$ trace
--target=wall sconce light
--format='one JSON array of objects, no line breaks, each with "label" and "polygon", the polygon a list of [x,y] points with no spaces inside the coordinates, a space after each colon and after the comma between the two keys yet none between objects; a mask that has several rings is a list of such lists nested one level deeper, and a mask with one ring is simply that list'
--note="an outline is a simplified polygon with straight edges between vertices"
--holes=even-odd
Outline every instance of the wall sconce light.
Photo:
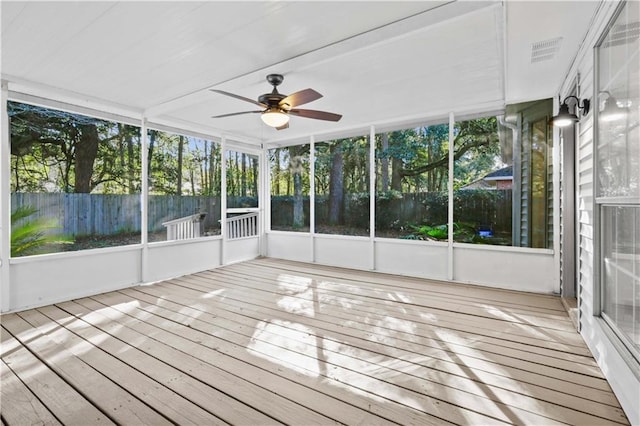
[{"label": "wall sconce light", "polygon": [[[564,99],[560,106],[558,114],[552,118],[553,124],[558,127],[565,127],[579,121],[577,114],[576,114],[578,109],[582,110],[582,116],[588,114],[590,106],[590,102],[587,98],[582,100],[582,105],[580,105],[580,100],[575,96],[569,96]],[[568,101],[571,99],[575,99],[575,113],[570,113],[569,108]]]},{"label": "wall sconce light", "polygon": [[627,109],[618,105],[616,98],[611,95],[608,91],[603,91],[602,94],[606,94],[607,97],[604,101],[602,109],[600,110],[599,117],[600,120],[606,122],[611,122],[615,121],[620,120],[626,117],[627,113]]}]

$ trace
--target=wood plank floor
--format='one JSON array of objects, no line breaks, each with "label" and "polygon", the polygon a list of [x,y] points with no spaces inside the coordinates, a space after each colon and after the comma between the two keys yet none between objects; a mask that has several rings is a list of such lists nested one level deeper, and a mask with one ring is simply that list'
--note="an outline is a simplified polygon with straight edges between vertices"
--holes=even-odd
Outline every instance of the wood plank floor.
[{"label": "wood plank floor", "polygon": [[171,280],[1,316],[1,419],[3,424],[188,424],[211,425],[414,424],[418,425],[469,424],[594,425],[629,424],[609,386],[557,298],[437,282],[272,259],[259,259]]}]

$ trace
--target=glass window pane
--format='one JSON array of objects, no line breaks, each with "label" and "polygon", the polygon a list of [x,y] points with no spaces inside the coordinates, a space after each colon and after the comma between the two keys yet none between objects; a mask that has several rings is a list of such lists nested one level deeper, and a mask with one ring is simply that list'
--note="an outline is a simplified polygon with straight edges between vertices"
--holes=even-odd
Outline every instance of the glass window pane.
[{"label": "glass window pane", "polygon": [[600,205],[600,250],[602,314],[609,324],[622,338],[636,358],[640,360],[640,132],[640,39],[633,29],[638,27],[638,16],[640,9],[638,2],[626,2],[610,27],[603,42],[598,48],[598,97],[600,102],[597,108],[598,129],[594,153],[597,164],[596,202]]},{"label": "glass window pane", "polygon": [[149,181],[148,234],[149,242],[194,238],[220,234],[220,205],[221,171],[220,148],[216,142],[193,137],[153,130],[149,130]]},{"label": "glass window pane", "polygon": [[227,208],[254,208],[258,207],[259,180],[259,160],[258,156],[241,152],[233,151],[227,151],[226,156],[227,194]]},{"label": "glass window pane", "polygon": [[626,207],[602,206],[602,246],[604,291],[603,296],[603,313],[609,317],[640,353],[640,207]]},{"label": "glass window pane", "polygon": [[438,241],[447,240],[448,203],[448,146],[449,126],[447,122],[400,130],[376,135],[376,237],[381,237]]},{"label": "glass window pane", "polygon": [[271,230],[309,232],[309,190],[310,186],[309,165],[309,144],[273,149],[269,151],[271,204]]},{"label": "glass window pane", "polygon": [[531,160],[530,164],[531,176],[531,181],[530,196],[531,207],[529,220],[531,228],[531,247],[543,248],[547,246],[547,219],[552,220],[552,215],[548,214],[552,207],[547,202],[548,193],[552,188],[552,178],[551,171],[548,167],[548,162],[550,162],[552,157],[550,150],[550,140],[548,132],[548,124],[546,118],[543,118],[530,123],[531,141]]},{"label": "glass window pane", "polygon": [[140,213],[141,169],[140,128],[133,126],[94,118],[78,114],[13,102],[8,102],[11,138],[11,196],[12,214],[11,257],[36,254],[80,250],[140,243],[141,218]]},{"label": "glass window pane", "polygon": [[628,2],[622,12],[609,30],[609,34],[598,49],[599,85],[598,127],[599,131],[596,156],[598,164],[598,197],[640,197],[640,83],[640,41],[638,35],[628,29],[639,26],[637,19],[639,5],[635,2]]},{"label": "glass window pane", "polygon": [[319,233],[349,235],[369,236],[369,136],[362,136],[315,144],[315,151],[315,231]]},{"label": "glass window pane", "polygon": [[454,150],[455,154],[454,171],[454,241],[479,244],[512,245],[512,201],[513,195],[512,138],[511,131],[499,125],[498,118],[494,116],[456,122],[454,132]]}]

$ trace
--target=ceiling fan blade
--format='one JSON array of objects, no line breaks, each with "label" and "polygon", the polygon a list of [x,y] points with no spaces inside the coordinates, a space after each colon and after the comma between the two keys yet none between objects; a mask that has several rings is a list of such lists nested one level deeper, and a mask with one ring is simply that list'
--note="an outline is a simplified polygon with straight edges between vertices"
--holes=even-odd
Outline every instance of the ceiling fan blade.
[{"label": "ceiling fan blade", "polygon": [[283,130],[289,128],[289,124],[288,122],[283,125],[275,128],[278,130]]},{"label": "ceiling fan blade", "polygon": [[289,111],[290,114],[302,117],[330,121],[339,121],[342,117],[342,115],[323,111],[303,109],[293,109]]},{"label": "ceiling fan blade", "polygon": [[264,104],[249,98],[244,97],[239,95],[224,91],[215,89],[209,89],[213,92],[217,93],[231,97],[251,103],[261,107],[265,108],[268,106]]},{"label": "ceiling fan blade", "polygon": [[210,117],[213,118],[220,118],[233,116],[246,114],[255,113],[262,113],[262,111],[260,110],[257,110],[253,111],[248,111],[232,113],[224,114]]},{"label": "ceiling fan blade", "polygon": [[299,91],[287,96],[279,102],[280,106],[288,105],[288,108],[294,108],[297,106],[302,105],[319,99],[323,96],[314,90],[309,88]]}]

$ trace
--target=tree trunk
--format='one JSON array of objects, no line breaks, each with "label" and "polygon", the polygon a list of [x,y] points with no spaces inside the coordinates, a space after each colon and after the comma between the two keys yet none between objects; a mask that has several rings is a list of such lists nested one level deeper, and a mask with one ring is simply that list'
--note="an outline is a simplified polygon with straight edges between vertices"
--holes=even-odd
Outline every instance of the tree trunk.
[{"label": "tree trunk", "polygon": [[272,182],[272,195],[281,195],[280,190],[280,166],[281,168],[280,161],[281,148],[276,148],[274,151],[274,164],[272,176],[271,180]]},{"label": "tree trunk", "polygon": [[177,174],[176,195],[181,196],[182,194],[182,183],[183,161],[183,157],[184,137],[179,135],[178,148],[178,155]]},{"label": "tree trunk", "polygon": [[205,140],[204,145],[204,155],[201,161],[199,160],[201,176],[200,179],[201,184],[200,195],[205,195],[209,194],[209,171],[210,173],[209,164],[208,165],[210,156],[208,150],[208,145]]},{"label": "tree trunk", "polygon": [[391,185],[391,189],[397,191],[402,191],[402,175],[403,165],[402,160],[394,157],[392,159],[392,172]]},{"label": "tree trunk", "polygon": [[293,147],[290,147],[290,168],[293,179],[293,228],[300,228],[304,226],[304,210],[302,189],[302,181],[303,165],[301,153],[301,146],[297,146]]},{"label": "tree trunk", "polygon": [[76,146],[75,165],[75,176],[74,193],[90,193],[92,189],[92,184],[91,179],[93,174],[94,164],[97,155],[99,142],[99,136],[96,126],[92,124],[80,126],[81,133],[79,142]]},{"label": "tree trunk", "polygon": [[211,143],[209,155],[208,159],[209,161],[208,187],[207,195],[214,195],[215,181],[214,177],[215,171],[215,148],[213,140]]},{"label": "tree trunk", "polygon": [[251,157],[252,167],[252,188],[253,192],[252,196],[257,197],[258,197],[258,173],[259,175],[258,166],[258,160],[255,158]]},{"label": "tree trunk", "polygon": [[[149,137],[148,158],[148,165],[147,163],[149,181],[151,181],[152,171],[152,161],[155,142],[155,138],[156,136],[155,131],[152,131],[148,132]],[[142,149],[147,149],[147,148],[143,146]]]},{"label": "tree trunk", "polygon": [[127,151],[128,157],[127,161],[128,173],[128,188],[129,194],[134,194],[136,191],[136,184],[138,181],[135,176],[134,157],[134,149],[133,142],[131,134],[127,134]]},{"label": "tree trunk", "polygon": [[247,181],[246,154],[242,153],[244,154],[241,154],[241,196],[246,197],[247,195]]},{"label": "tree trunk", "polygon": [[389,147],[388,142],[388,133],[382,133],[382,153],[383,155],[381,159],[381,168],[382,166],[381,175],[381,191],[386,193],[389,189],[389,161],[387,152]]},{"label": "tree trunk", "polygon": [[331,146],[330,150],[332,161],[329,179],[329,223],[333,225],[341,224],[342,222],[344,197],[344,172],[343,168],[344,162],[341,143],[337,143]]}]

